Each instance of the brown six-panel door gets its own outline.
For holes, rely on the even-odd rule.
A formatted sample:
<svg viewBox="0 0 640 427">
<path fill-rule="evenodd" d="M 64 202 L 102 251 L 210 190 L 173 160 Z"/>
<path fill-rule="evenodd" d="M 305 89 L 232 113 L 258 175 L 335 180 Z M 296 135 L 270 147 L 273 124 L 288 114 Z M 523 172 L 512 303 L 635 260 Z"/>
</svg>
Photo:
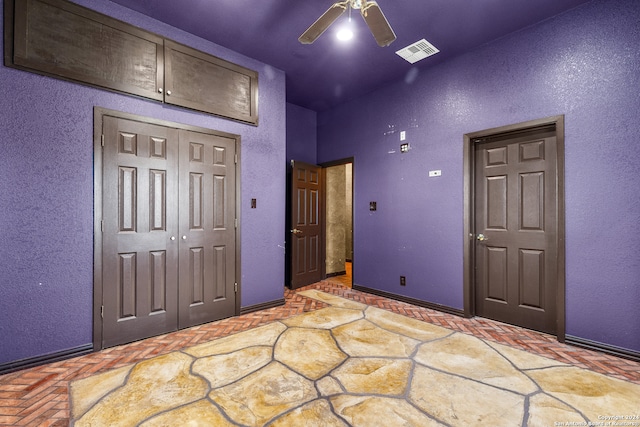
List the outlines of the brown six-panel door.
<svg viewBox="0 0 640 427">
<path fill-rule="evenodd" d="M 557 206 L 557 154 L 555 128 L 550 127 L 504 136 L 494 137 L 475 145 L 475 186 L 476 302 L 476 315 L 553 334 L 557 331 L 556 299 L 557 285 L 558 229 Z"/>
<path fill-rule="evenodd" d="M 177 326 L 178 252 L 178 212 L 174 208 L 178 202 L 178 132 L 174 129 L 106 116 L 104 121 L 103 214 L 103 346 L 108 347 L 175 330 Z"/>
<path fill-rule="evenodd" d="M 231 316 L 235 311 L 235 223 L 235 140 L 218 136 L 180 130 L 180 198 L 179 207 L 180 229 L 180 270 L 179 327 L 183 328 Z"/>
<path fill-rule="evenodd" d="M 322 265 L 324 261 L 322 239 L 322 230 L 321 217 L 323 210 L 323 198 L 322 167 L 297 161 L 292 161 L 291 212 L 291 288 L 295 289 L 321 280 L 323 272 Z"/>
</svg>

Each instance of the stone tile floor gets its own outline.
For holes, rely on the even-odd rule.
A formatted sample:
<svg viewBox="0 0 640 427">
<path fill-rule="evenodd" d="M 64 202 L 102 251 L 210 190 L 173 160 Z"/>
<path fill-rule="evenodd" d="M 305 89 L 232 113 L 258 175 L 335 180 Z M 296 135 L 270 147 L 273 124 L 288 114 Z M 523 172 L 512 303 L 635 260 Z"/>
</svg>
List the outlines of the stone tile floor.
<svg viewBox="0 0 640 427">
<path fill-rule="evenodd" d="M 81 357 L 24 370 L 0 376 L 0 426 L 66 426 L 69 422 L 69 385 L 71 381 L 129 366 L 138 362 L 244 331 L 297 315 L 327 307 L 326 303 L 304 296 L 300 291 L 315 289 L 436 325 L 518 349 L 550 358 L 563 363 L 624 380 L 640 385 L 640 363 L 559 343 L 551 336 L 484 319 L 467 319 L 352 290 L 333 278 L 296 291 L 285 289 L 286 305 L 208 324 L 126 345 L 108 349 Z"/>
<path fill-rule="evenodd" d="M 316 290 L 306 290 L 302 295 L 328 303 L 328 307 L 175 352 L 71 383 L 72 420 L 74 426 L 138 426 L 145 427 L 203 425 L 210 426 L 378 426 L 460 426 L 480 425 L 503 426 L 553 426 L 563 423 L 584 425 L 622 414 L 640 417 L 640 385 L 599 374 L 444 328 Z"/>
</svg>

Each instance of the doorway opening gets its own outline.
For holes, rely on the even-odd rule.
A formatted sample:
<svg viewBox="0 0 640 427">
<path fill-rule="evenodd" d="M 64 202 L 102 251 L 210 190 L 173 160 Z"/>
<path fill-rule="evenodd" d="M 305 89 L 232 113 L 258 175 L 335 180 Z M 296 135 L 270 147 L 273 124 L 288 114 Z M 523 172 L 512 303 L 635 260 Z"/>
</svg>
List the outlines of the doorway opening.
<svg viewBox="0 0 640 427">
<path fill-rule="evenodd" d="M 353 157 L 317 165 L 292 160 L 287 177 L 289 190 L 287 200 L 287 226 L 285 284 L 293 290 L 328 278 L 332 281 L 351 288 L 353 281 L 353 190 L 354 164 Z"/>
<path fill-rule="evenodd" d="M 555 335 L 561 343 L 565 339 L 565 323 L 564 180 L 564 116 L 557 116 L 466 134 L 464 138 L 464 309 L 466 317 L 480 316 Z"/>
<path fill-rule="evenodd" d="M 326 278 L 348 287 L 352 287 L 353 280 L 353 170 L 353 163 L 349 161 L 345 163 L 333 164 L 324 167 L 325 185 L 325 258 Z"/>
</svg>

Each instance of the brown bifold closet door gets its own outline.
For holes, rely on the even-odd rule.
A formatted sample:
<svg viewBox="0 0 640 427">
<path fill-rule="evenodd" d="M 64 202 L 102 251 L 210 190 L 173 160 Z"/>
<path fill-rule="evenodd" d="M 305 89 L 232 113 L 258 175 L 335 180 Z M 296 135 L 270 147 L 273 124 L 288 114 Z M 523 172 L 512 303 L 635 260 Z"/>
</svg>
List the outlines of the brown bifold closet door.
<svg viewBox="0 0 640 427">
<path fill-rule="evenodd" d="M 557 273 L 558 246 L 557 153 L 555 127 L 549 126 L 508 135 L 492 137 L 483 142 L 475 144 L 475 177 L 476 315 L 536 330 L 554 334 L 557 330 Z"/>
<path fill-rule="evenodd" d="M 104 116 L 103 126 L 104 146 L 102 153 L 102 308 L 102 347 L 113 346 L 232 316 L 237 311 L 236 262 L 236 138 L 179 129 L 127 119 Z"/>
</svg>

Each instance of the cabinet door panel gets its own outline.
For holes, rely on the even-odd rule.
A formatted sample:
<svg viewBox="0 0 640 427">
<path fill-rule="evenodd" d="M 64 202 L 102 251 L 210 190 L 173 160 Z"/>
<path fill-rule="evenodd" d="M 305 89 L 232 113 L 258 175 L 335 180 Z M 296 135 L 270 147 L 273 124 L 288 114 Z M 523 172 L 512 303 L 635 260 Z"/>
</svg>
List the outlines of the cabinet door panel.
<svg viewBox="0 0 640 427">
<path fill-rule="evenodd" d="M 258 121 L 257 101 L 258 79 L 258 73 L 169 40 L 165 40 L 165 102 L 257 125 Z"/>
<path fill-rule="evenodd" d="M 15 0 L 15 16 L 13 60 L 15 65 L 46 74 L 158 100 L 163 100 L 160 90 L 162 86 L 163 40 L 159 37 L 122 22 L 66 1 L 54 0 Z"/>
</svg>

